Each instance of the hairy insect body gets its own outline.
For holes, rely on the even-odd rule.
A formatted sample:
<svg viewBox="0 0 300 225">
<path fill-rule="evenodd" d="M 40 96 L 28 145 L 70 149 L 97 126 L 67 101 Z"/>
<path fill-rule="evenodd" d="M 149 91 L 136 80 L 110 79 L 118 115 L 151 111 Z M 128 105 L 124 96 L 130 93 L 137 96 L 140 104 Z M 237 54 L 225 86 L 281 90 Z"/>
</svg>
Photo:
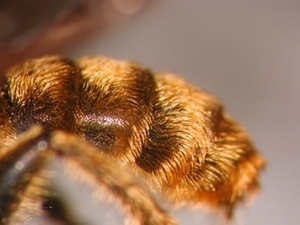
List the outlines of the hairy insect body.
<svg viewBox="0 0 300 225">
<path fill-rule="evenodd" d="M 161 190 L 168 199 L 179 204 L 190 202 L 209 204 L 214 207 L 223 207 L 230 214 L 235 204 L 258 187 L 258 178 L 260 169 L 264 166 L 264 161 L 254 148 L 244 130 L 231 119 L 224 111 L 222 106 L 217 99 L 187 83 L 178 77 L 171 74 L 154 74 L 147 69 L 133 63 L 117 61 L 104 57 L 86 57 L 75 62 L 56 56 L 31 60 L 13 68 L 7 73 L 6 82 L 2 89 L 1 100 L 1 136 L 2 146 L 8 145 L 9 140 L 14 139 L 34 124 L 40 124 L 49 131 L 59 130 L 75 134 L 81 139 L 96 146 L 99 150 L 99 154 L 103 153 L 123 164 L 129 165 L 157 188 Z"/>
</svg>

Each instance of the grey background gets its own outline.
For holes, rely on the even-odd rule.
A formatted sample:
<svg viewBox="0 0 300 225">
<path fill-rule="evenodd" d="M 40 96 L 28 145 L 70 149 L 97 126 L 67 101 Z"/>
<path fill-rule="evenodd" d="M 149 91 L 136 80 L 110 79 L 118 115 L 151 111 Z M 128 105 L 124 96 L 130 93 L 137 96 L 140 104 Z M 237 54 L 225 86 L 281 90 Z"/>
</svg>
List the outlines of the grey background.
<svg viewBox="0 0 300 225">
<path fill-rule="evenodd" d="M 121 59 L 126 59 L 140 62 L 156 70 L 168 71 L 180 74 L 189 81 L 217 96 L 221 99 L 232 116 L 247 128 L 257 146 L 268 161 L 268 165 L 262 176 L 262 192 L 249 208 L 238 211 L 238 219 L 237 224 L 256 225 L 263 225 L 300 224 L 300 198 L 299 161 L 300 157 L 299 144 L 299 130 L 300 106 L 299 102 L 300 80 L 300 1 L 255 1 L 187 0 L 183 1 L 175 0 L 162 0 L 141 15 L 121 26 L 115 26 L 103 34 L 94 37 L 66 54 L 74 58 L 84 55 L 93 55 L 102 54 Z M 185 224 L 197 223 L 197 216 L 188 214 L 180 215 L 180 220 Z M 218 224 L 212 218 L 206 224 Z"/>
</svg>

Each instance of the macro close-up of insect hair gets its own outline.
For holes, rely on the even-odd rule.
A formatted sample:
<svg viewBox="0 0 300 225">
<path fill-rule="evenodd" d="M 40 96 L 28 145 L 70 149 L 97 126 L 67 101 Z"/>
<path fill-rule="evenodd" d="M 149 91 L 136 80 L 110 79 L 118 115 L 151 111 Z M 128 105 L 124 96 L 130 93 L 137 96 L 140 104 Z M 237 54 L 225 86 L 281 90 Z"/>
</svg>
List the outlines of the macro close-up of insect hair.
<svg viewBox="0 0 300 225">
<path fill-rule="evenodd" d="M 214 97 L 186 82 L 176 75 L 165 73 L 157 73 L 136 63 L 115 60 L 104 56 L 92 57 L 84 57 L 75 61 L 59 56 L 47 56 L 26 61 L 7 70 L 1 90 L 0 132 L 0 210 L 1 224 L 21 224 L 20 221 L 25 221 L 28 212 L 47 214 L 66 224 L 78 224 L 67 212 L 63 213 L 63 208 L 49 187 L 46 165 L 58 157 L 67 165 L 70 176 L 78 176 L 80 180 L 93 186 L 99 195 L 110 196 L 110 201 L 115 201 L 128 216 L 126 220 L 128 224 L 177 224 L 175 220 L 159 205 L 150 192 L 156 193 L 164 201 L 179 206 L 190 204 L 203 205 L 212 209 L 220 209 L 227 220 L 234 216 L 234 209 L 237 203 L 245 201 L 259 189 L 259 174 L 264 165 L 264 160 L 256 150 L 245 131 L 225 112 L 220 102 Z"/>
<path fill-rule="evenodd" d="M 251 206 L 252 201 L 266 185 L 261 177 L 266 164 L 264 153 L 266 147 L 262 145 L 264 123 L 265 103 L 260 108 L 258 103 L 265 90 L 259 92 L 259 66 L 252 66 L 252 61 L 258 54 L 252 48 L 252 38 L 246 46 L 238 47 L 239 42 L 231 32 L 241 16 L 238 5 L 228 3 L 228 8 L 223 10 L 223 4 L 167 1 L 124 0 L 54 0 L 50 1 L 34 0 L 3 0 L 0 4 L 0 225 L 114 225 L 237 224 L 244 224 L 244 218 L 240 220 L 240 208 Z M 248 224 L 258 224 L 258 212 L 245 219 Z M 252 206 L 263 215 L 259 219 L 264 219 L 263 207 Z M 240 93 L 248 93 L 254 100 L 245 99 Z M 131 27 L 125 25 L 130 18 L 136 18 L 130 23 Z M 237 18 L 229 12 L 237 10 Z M 250 66 L 242 69 L 244 61 Z M 241 27 L 251 31 L 241 22 Z M 231 95 L 227 100 L 222 94 Z M 249 5 L 245 4 L 245 16 Z M 248 18 L 256 18 L 256 12 Z M 95 35 L 96 31 L 102 35 Z"/>
</svg>

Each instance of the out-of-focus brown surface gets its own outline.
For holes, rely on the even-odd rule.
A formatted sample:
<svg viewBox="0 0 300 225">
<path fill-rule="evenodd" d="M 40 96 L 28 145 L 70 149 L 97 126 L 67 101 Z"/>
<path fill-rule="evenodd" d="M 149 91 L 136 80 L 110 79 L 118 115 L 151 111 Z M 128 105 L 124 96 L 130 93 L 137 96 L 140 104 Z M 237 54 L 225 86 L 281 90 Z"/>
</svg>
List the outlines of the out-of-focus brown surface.
<svg viewBox="0 0 300 225">
<path fill-rule="evenodd" d="M 66 0 L 62 1 L 58 0 L 30 0 L 32 1 L 17 0 L 13 1 L 5 0 L 0 1 L 0 74 L 11 66 L 28 58 L 36 57 L 41 55 L 58 53 L 68 48 L 89 35 L 94 32 L 100 32 L 107 27 L 122 23 L 145 8 L 155 1 L 135 0 L 128 0 L 124 1 L 120 0 Z"/>
</svg>

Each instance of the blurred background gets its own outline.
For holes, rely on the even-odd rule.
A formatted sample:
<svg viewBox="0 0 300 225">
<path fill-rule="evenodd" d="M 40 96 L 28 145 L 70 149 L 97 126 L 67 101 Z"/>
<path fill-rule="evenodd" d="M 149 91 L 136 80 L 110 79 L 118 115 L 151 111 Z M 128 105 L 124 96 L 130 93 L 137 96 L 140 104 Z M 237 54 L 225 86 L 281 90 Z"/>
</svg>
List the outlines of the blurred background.
<svg viewBox="0 0 300 225">
<path fill-rule="evenodd" d="M 136 61 L 148 66 L 154 70 L 174 72 L 179 74 L 192 83 L 217 96 L 224 104 L 231 115 L 238 121 L 243 124 L 251 135 L 256 145 L 267 160 L 268 164 L 266 169 L 262 175 L 262 192 L 248 209 L 243 209 L 238 217 L 238 224 L 257 225 L 265 225 L 300 224 L 300 103 L 299 99 L 300 91 L 300 1 L 232 1 L 188 0 L 184 1 L 164 0 L 159 2 L 122 27 L 112 28 L 100 36 L 96 36 L 66 53 L 74 58 L 84 55 L 105 54 L 116 58 Z M 182 219 L 183 224 L 190 224 L 194 217 L 190 215 Z"/>
<path fill-rule="evenodd" d="M 84 39 L 77 43 L 67 50 L 60 50 L 64 55 L 76 58 L 85 55 L 96 55 L 103 54 L 119 59 L 124 59 L 139 62 L 157 71 L 166 71 L 179 74 L 187 80 L 221 99 L 229 113 L 247 129 L 256 145 L 267 160 L 268 164 L 261 177 L 262 185 L 262 191 L 250 207 L 243 207 L 238 210 L 237 217 L 233 224 L 258 225 L 264 225 L 268 224 L 277 225 L 286 224 L 295 225 L 300 223 L 300 162 L 300 106 L 299 102 L 300 84 L 300 1 L 260 0 L 247 1 L 195 0 L 163 0 L 152 2 L 128 20 L 121 22 L 111 23 L 99 32 Z M 183 210 L 175 213 L 181 224 L 219 224 L 213 219 L 199 218 L 198 211 Z"/>
</svg>

